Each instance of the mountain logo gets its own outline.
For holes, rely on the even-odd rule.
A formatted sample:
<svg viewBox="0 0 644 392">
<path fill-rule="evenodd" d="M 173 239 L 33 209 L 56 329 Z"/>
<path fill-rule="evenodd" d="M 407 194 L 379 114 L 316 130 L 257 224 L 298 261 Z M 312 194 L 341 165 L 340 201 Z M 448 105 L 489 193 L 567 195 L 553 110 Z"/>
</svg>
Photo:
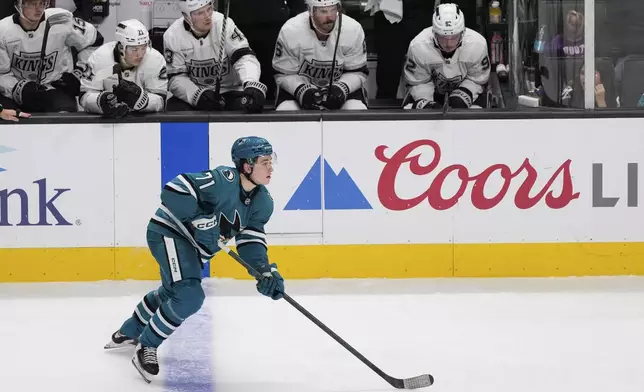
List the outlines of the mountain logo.
<svg viewBox="0 0 644 392">
<path fill-rule="evenodd" d="M 0 154 L 7 153 L 14 151 L 16 150 L 12 148 L 7 146 L 0 145 Z M 0 167 L 0 172 L 6 171 L 7 169 Z"/>
<path fill-rule="evenodd" d="M 324 158 L 324 210 L 369 210 L 373 209 L 346 169 L 343 168 L 336 174 L 329 164 Z M 322 210 L 322 157 L 319 156 L 286 205 L 284 210 Z"/>
</svg>

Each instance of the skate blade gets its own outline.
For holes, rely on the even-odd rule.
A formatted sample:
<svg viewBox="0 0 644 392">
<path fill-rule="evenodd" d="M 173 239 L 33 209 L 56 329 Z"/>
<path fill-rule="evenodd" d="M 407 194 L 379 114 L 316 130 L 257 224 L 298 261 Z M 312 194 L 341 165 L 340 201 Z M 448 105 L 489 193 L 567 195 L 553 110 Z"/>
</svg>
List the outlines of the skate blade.
<svg viewBox="0 0 644 392">
<path fill-rule="evenodd" d="M 134 341 L 121 343 L 119 344 L 112 341 L 107 343 L 104 347 L 104 349 L 108 351 L 112 351 L 127 348 L 132 348 L 136 347 L 136 342 Z"/>
<path fill-rule="evenodd" d="M 135 368 L 139 373 L 143 379 L 147 384 L 150 384 L 153 376 L 148 374 L 138 365 L 138 361 L 134 358 L 132 358 L 131 362 Z"/>
</svg>

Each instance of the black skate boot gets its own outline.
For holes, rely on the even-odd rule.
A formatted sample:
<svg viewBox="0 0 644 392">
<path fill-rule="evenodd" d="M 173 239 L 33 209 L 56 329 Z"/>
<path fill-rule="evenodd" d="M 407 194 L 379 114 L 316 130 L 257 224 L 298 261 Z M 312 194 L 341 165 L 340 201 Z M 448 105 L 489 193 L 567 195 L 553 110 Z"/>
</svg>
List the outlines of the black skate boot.
<svg viewBox="0 0 644 392">
<path fill-rule="evenodd" d="M 143 346 L 139 343 L 136 347 L 134 355 L 132 359 L 132 363 L 143 378 L 148 384 L 159 372 L 159 368 L 157 356 L 157 348 L 153 347 L 147 347 Z"/>
<path fill-rule="evenodd" d="M 111 341 L 107 343 L 103 348 L 107 350 L 111 350 L 121 348 L 134 347 L 138 343 L 137 339 L 133 339 L 120 333 L 118 329 L 111 337 Z"/>
</svg>

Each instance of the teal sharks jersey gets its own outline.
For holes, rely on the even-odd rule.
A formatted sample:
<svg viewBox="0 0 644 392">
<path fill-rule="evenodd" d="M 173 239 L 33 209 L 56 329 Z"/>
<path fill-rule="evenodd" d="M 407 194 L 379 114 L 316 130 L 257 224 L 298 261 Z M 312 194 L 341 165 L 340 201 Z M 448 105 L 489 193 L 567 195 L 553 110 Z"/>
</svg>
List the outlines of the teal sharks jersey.
<svg viewBox="0 0 644 392">
<path fill-rule="evenodd" d="M 209 260 L 220 250 L 217 241 L 223 236 L 224 243 L 234 237 L 240 256 L 247 262 L 261 271 L 268 267 L 267 247 L 265 227 L 273 212 L 274 202 L 267 189 L 262 185 L 257 186 L 250 192 L 246 192 L 242 187 L 237 169 L 225 166 L 220 166 L 214 169 L 196 173 L 184 173 L 179 175 L 165 185 L 161 193 L 161 205 L 151 219 L 147 229 L 168 237 L 185 239 L 191 243 L 204 261 Z"/>
</svg>

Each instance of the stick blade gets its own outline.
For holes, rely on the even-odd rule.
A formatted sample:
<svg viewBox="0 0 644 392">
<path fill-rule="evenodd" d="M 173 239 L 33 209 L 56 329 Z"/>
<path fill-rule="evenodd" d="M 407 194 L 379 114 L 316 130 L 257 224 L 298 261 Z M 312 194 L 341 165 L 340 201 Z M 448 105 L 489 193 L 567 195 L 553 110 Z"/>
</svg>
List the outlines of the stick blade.
<svg viewBox="0 0 644 392">
<path fill-rule="evenodd" d="M 424 374 L 422 375 L 402 380 L 403 382 L 404 389 L 414 389 L 426 387 L 431 386 L 434 382 L 434 377 L 429 374 Z"/>
</svg>

